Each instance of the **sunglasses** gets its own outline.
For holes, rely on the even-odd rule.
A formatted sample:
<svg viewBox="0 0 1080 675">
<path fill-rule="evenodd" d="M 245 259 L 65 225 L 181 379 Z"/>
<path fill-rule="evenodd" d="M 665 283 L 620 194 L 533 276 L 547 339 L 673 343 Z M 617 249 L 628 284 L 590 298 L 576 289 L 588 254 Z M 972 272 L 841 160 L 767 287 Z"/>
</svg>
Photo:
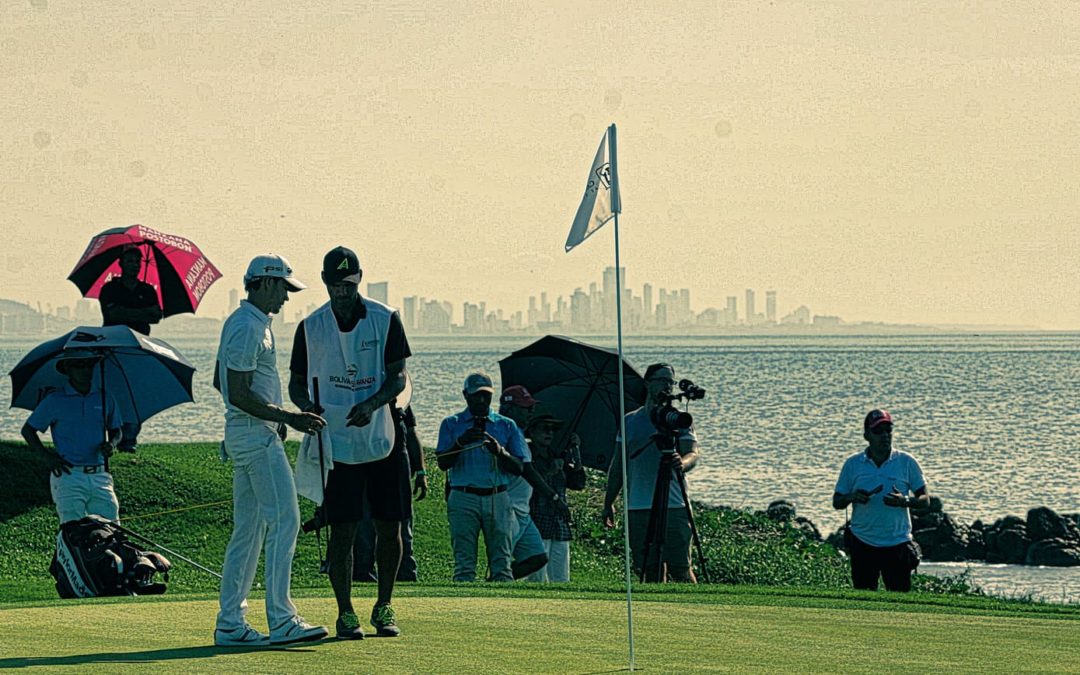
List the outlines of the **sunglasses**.
<svg viewBox="0 0 1080 675">
<path fill-rule="evenodd" d="M 893 430 L 893 425 L 890 423 L 883 423 L 869 430 L 871 434 L 876 435 L 880 435 L 891 434 Z"/>
</svg>

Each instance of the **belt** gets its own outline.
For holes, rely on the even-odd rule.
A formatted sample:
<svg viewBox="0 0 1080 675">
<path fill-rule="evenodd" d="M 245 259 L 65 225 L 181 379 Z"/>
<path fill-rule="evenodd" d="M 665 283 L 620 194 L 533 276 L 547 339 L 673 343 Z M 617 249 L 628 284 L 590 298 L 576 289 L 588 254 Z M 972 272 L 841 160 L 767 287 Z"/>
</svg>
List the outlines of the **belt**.
<svg viewBox="0 0 1080 675">
<path fill-rule="evenodd" d="M 95 465 L 77 466 L 73 468 L 80 470 L 84 473 L 87 474 L 105 473 L 106 469 L 104 464 Z"/>
<path fill-rule="evenodd" d="M 467 486 L 451 486 L 451 490 L 460 491 L 470 494 L 481 496 L 489 496 L 503 492 L 507 490 L 507 485 L 501 485 L 501 486 L 486 488 Z"/>
</svg>

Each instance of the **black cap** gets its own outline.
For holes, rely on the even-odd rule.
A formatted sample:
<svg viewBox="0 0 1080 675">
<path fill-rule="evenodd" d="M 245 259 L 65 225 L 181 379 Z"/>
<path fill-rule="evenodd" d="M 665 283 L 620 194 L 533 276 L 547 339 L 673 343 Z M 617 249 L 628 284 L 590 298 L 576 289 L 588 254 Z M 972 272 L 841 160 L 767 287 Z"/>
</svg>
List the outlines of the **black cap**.
<svg viewBox="0 0 1080 675">
<path fill-rule="evenodd" d="M 349 281 L 359 284 L 362 272 L 357 255 L 350 249 L 340 246 L 331 250 L 324 256 L 323 267 L 323 278 L 326 283 L 335 283 L 343 281 Z"/>
</svg>

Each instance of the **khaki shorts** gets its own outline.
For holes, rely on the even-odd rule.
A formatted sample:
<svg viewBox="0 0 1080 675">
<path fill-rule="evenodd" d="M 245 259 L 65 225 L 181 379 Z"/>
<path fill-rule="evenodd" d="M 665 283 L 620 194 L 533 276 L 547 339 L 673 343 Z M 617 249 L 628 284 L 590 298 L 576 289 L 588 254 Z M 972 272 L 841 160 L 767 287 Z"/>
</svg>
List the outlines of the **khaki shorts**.
<svg viewBox="0 0 1080 675">
<path fill-rule="evenodd" d="M 668 519 L 662 559 L 666 565 L 668 581 L 693 581 L 690 556 L 691 531 L 685 507 L 670 507 L 668 511 Z M 629 510 L 630 544 L 635 572 L 640 576 L 644 563 L 644 548 L 650 510 Z M 650 580 L 654 575 L 656 562 L 654 553 L 649 573 Z"/>
</svg>

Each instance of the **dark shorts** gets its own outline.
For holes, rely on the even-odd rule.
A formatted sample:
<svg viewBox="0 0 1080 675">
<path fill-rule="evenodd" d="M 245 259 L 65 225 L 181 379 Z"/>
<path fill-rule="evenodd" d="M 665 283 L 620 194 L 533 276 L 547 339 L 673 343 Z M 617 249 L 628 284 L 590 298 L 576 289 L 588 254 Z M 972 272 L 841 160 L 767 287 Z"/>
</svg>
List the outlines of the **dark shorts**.
<svg viewBox="0 0 1080 675">
<path fill-rule="evenodd" d="M 910 592 L 913 572 L 918 566 L 921 553 L 917 544 L 912 541 L 889 547 L 874 547 L 860 540 L 847 528 L 843 539 L 851 561 L 851 572 L 854 589 L 877 590 L 880 577 L 888 591 Z"/>
<path fill-rule="evenodd" d="M 407 455 L 394 449 L 386 459 L 363 464 L 346 464 L 335 462 L 327 481 L 323 509 L 328 523 L 356 522 L 366 517 L 384 521 L 404 521 L 412 516 L 410 474 Z"/>
</svg>

